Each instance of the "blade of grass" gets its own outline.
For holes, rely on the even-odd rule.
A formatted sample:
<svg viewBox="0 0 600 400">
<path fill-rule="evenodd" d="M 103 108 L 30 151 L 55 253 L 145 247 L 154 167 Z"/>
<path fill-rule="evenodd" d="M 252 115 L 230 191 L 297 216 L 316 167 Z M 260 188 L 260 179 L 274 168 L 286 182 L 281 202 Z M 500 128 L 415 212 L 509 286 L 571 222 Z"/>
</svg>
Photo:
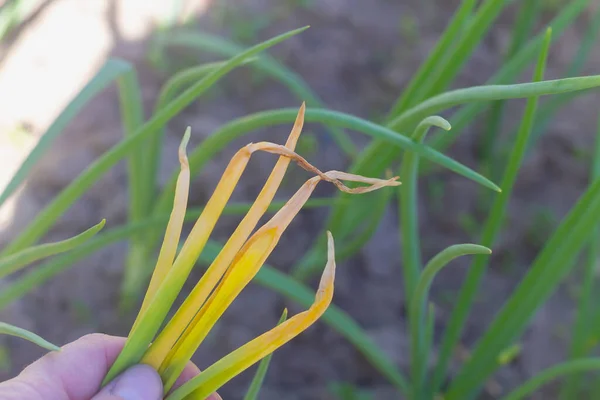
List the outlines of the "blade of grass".
<svg viewBox="0 0 600 400">
<path fill-rule="evenodd" d="M 323 108 L 324 104 L 310 88 L 306 82 L 296 73 L 284 66 L 272 57 L 266 55 L 262 55 L 250 66 L 258 70 L 266 73 L 283 84 L 299 99 L 306 102 L 309 107 Z M 166 45 L 175 45 L 188 47 L 219 54 L 223 56 L 232 57 L 244 51 L 243 47 L 229 40 L 216 36 L 204 33 L 189 31 L 177 31 L 163 36 L 159 40 Z M 342 151 L 348 156 L 352 158 L 356 156 L 357 152 L 357 148 L 349 137 L 343 130 L 332 128 L 329 131 L 333 139 Z"/>
<path fill-rule="evenodd" d="M 593 319 L 592 310 L 592 305 L 594 289 L 596 278 L 595 273 L 597 262 L 600 257 L 600 250 L 597 245 L 600 240 L 600 229 L 597 228 L 591 238 L 587 252 L 587 260 L 584 266 L 582 281 L 582 290 L 578 302 L 576 316 L 572 333 L 570 348 L 570 360 L 582 358 L 589 352 L 589 341 L 591 337 L 593 327 L 589 322 Z M 561 393 L 561 398 L 566 400 L 576 398 L 580 383 L 582 378 L 581 374 L 573 373 L 566 381 Z M 600 119 L 597 126 L 595 154 L 591 171 L 591 181 L 596 182 L 600 180 Z"/>
<path fill-rule="evenodd" d="M 0 294 L 0 310 L 12 301 L 67 268 L 74 263 L 111 244 L 124 240 L 140 232 L 151 230 L 162 230 L 168 219 L 168 214 L 158 218 L 153 218 L 137 223 L 111 229 L 101 234 L 67 254 L 58 257 L 37 268 L 4 290 Z M 352 318 L 339 308 L 332 304 L 322 317 L 324 322 L 354 345 L 373 366 L 401 392 L 406 393 L 408 386 L 406 380 L 402 374 L 384 352 L 377 347 L 363 330 Z M 264 265 L 254 279 L 257 284 L 267 287 L 297 303 L 303 306 L 310 306 L 314 298 L 314 293 L 301 283 L 267 265 Z M 222 246 L 213 241 L 209 241 L 200 256 L 200 263 L 209 264 L 218 255 Z"/>
<path fill-rule="evenodd" d="M 493 247 L 503 222 L 509 200 L 521 165 L 525 154 L 533 125 L 539 98 L 535 97 L 528 100 L 522 120 L 521 125 L 507 164 L 502 182 L 503 192 L 496 196 L 482 231 L 480 242 L 483 246 Z M 457 301 L 445 330 L 440 348 L 438 362 L 434 374 L 433 383 L 434 391 L 438 389 L 445 378 L 452 354 L 457 344 L 489 261 L 488 257 L 475 257 L 470 269 L 461 288 Z M 534 81 L 539 81 L 543 79 L 551 38 L 551 30 L 547 30 L 545 44 L 540 53 L 533 77 Z"/>
<path fill-rule="evenodd" d="M 244 400 L 256 400 L 259 392 L 263 384 L 273 353 L 267 356 L 260 362 L 256 372 L 252 380 L 248 390 L 244 396 Z M 279 325 L 284 322 L 287 318 L 287 309 L 284 310 L 277 325 Z"/>
<path fill-rule="evenodd" d="M 584 90 L 600 86 L 600 75 L 560 79 L 509 85 L 487 85 L 450 91 L 431 98 L 408 110 L 389 124 L 391 129 L 403 128 L 416 126 L 423 118 L 450 108 L 457 105 L 474 102 L 487 102 L 497 100 L 536 97 Z"/>
<path fill-rule="evenodd" d="M 491 254 L 491 250 L 487 247 L 471 244 L 462 244 L 448 247 L 431 259 L 424 269 L 414 289 L 413 295 L 409 303 L 411 343 L 411 381 L 414 399 L 422 398 L 423 393 L 426 392 L 425 383 L 425 371 L 429 355 L 428 343 L 431 332 L 428 332 L 428 318 L 426 312 L 426 308 L 429 296 L 429 290 L 435 276 L 452 261 L 457 258 L 466 255 L 487 255 Z"/>
<path fill-rule="evenodd" d="M 570 361 L 551 367 L 538 374 L 517 388 L 507 395 L 501 398 L 501 400 L 517 400 L 530 398 L 529 396 L 538 390 L 542 386 L 553 380 L 567 375 L 593 371 L 600 369 L 600 359 L 596 358 L 589 358 Z"/>
<path fill-rule="evenodd" d="M 41 137 L 37 144 L 19 168 L 5 188 L 0 197 L 0 205 L 2 205 L 28 177 L 31 170 L 56 139 L 70 122 L 79 112 L 94 96 L 105 88 L 114 80 L 131 70 L 131 65 L 121 60 L 109 59 L 77 95 L 70 102 Z"/>
<path fill-rule="evenodd" d="M 402 111 L 415 104 L 414 98 L 419 97 L 419 93 L 425 82 L 433 72 L 437 66 L 441 64 L 443 60 L 447 55 L 448 51 L 462 34 L 462 32 L 468 20 L 471 16 L 476 3 L 476 0 L 463 0 L 440 38 L 439 38 L 434 47 L 430 52 L 428 57 L 421 65 L 391 109 L 388 115 L 388 121 L 399 115 Z"/>
<path fill-rule="evenodd" d="M 514 342 L 524 330 L 536 311 L 556 289 L 560 282 L 570 271 L 582 247 L 589 242 L 589 237 L 597 228 L 597 222 L 600 217 L 600 181 L 591 185 L 572 209 L 549 240 L 509 299 L 504 305 L 477 344 L 468 361 L 451 384 L 445 398 L 449 400 L 467 399 L 477 393 L 485 380 L 498 368 L 497 357 L 500 352 Z"/>
<path fill-rule="evenodd" d="M 419 158 L 413 153 L 407 152 L 403 158 L 399 174 L 402 185 L 398 188 L 399 196 L 399 210 L 401 233 L 402 258 L 403 262 L 402 268 L 405 285 L 405 296 L 408 303 L 412 297 L 413 292 L 418 280 L 422 265 L 420 240 L 419 240 L 418 217 L 417 184 Z M 451 129 L 450 123 L 441 117 L 435 116 L 431 116 L 423 120 L 417 127 L 412 136 L 412 140 L 418 143 L 422 143 L 429 130 L 433 125 L 447 131 Z"/>
<path fill-rule="evenodd" d="M 132 135 L 144 123 L 144 117 L 143 108 L 139 83 L 135 70 L 131 69 L 118 78 L 120 105 L 123 123 L 123 130 L 126 137 Z M 144 153 L 142 148 L 138 148 L 130 153 L 128 160 L 128 168 L 129 194 L 130 198 L 128 215 L 132 221 L 137 221 L 146 215 L 146 198 L 149 192 L 143 186 L 142 173 L 144 166 Z"/>
<path fill-rule="evenodd" d="M 85 170 L 48 205 L 28 227 L 8 245 L 1 254 L 5 255 L 20 250 L 36 242 L 64 212 L 79 197 L 113 166 L 135 149 L 146 139 L 191 103 L 218 80 L 245 60 L 306 29 L 301 28 L 280 35 L 257 45 L 229 60 L 220 68 L 214 71 L 188 89 L 174 100 L 160 112 L 156 114 L 133 134 L 126 138 L 104 154 Z"/>
<path fill-rule="evenodd" d="M 102 220 L 101 222 L 78 235 L 62 241 L 44 244 L 28 248 L 24 250 L 6 257 L 0 260 L 0 279 L 19 270 L 24 267 L 36 261 L 50 256 L 68 251 L 84 243 L 97 234 L 105 226 L 105 220 Z"/>
<path fill-rule="evenodd" d="M 53 351 L 60 351 L 60 347 L 57 346 L 47 341 L 41 337 L 36 334 L 21 328 L 2 322 L 0 322 L 0 334 L 4 334 L 18 337 L 29 341 L 45 349 Z"/>
</svg>

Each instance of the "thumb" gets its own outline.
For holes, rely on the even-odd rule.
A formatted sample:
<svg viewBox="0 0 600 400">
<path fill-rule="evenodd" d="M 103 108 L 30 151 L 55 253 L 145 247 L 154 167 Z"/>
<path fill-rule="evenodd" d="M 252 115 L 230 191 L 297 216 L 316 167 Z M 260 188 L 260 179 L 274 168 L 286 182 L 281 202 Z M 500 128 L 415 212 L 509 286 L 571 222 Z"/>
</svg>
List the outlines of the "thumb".
<svg viewBox="0 0 600 400">
<path fill-rule="evenodd" d="M 158 400 L 162 399 L 163 391 L 163 386 L 159 375 L 152 367 L 140 364 L 130 368 L 116 378 L 106 386 L 95 396 L 90 400 Z"/>
</svg>

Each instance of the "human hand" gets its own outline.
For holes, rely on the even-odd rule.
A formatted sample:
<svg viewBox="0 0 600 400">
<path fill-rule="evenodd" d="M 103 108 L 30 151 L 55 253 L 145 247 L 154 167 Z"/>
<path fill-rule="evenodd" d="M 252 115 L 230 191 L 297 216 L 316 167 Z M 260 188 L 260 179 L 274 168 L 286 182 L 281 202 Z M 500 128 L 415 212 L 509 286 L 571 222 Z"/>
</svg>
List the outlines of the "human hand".
<svg viewBox="0 0 600 400">
<path fill-rule="evenodd" d="M 102 381 L 124 345 L 125 338 L 99 334 L 90 334 L 62 347 L 61 351 L 49 353 L 23 370 L 16 378 L 0 383 L 0 399 L 5 400 L 159 400 L 163 398 L 163 385 L 157 372 L 149 366 L 143 365 L 133 366 L 100 390 L 100 386 Z M 176 385 L 179 386 L 199 373 L 199 369 L 190 363 L 182 373 Z M 215 394 L 206 400 L 219 400 L 219 396 Z"/>
</svg>

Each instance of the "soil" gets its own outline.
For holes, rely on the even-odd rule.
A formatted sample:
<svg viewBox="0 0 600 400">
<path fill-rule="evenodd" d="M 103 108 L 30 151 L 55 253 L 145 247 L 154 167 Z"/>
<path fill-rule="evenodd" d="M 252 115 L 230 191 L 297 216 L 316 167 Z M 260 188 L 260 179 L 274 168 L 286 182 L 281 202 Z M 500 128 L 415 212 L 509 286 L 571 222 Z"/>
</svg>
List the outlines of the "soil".
<svg viewBox="0 0 600 400">
<path fill-rule="evenodd" d="M 296 27 L 311 24 L 310 30 L 277 46 L 269 52 L 303 77 L 329 108 L 375 119 L 384 115 L 439 36 L 459 1 L 420 0 L 251 0 L 240 6 L 233 2 L 196 2 L 189 15 L 204 30 L 224 35 L 248 45 Z M 149 115 L 160 88 L 174 68 L 214 58 L 190 50 L 169 52 L 167 71 L 147 61 L 151 35 L 171 7 L 138 0 L 117 2 L 60 0 L 45 2 L 4 43 L 0 60 L 0 99 L 1 157 L 0 187 L 6 183 L 28 151 L 58 113 L 108 56 L 123 58 L 134 64 L 142 84 L 144 105 Z M 545 236 L 575 202 L 586 186 L 597 115 L 597 92 L 581 97 L 562 110 L 524 163 L 513 195 L 506 224 L 463 338 L 466 349 L 473 345 L 531 263 Z M 55 343 L 64 344 L 92 331 L 125 336 L 135 314 L 119 315 L 117 307 L 126 242 L 97 253 L 38 288 L 0 314 L 1 319 L 35 331 Z M 349 313 L 402 369 L 408 366 L 408 348 L 403 297 L 396 208 L 390 207 L 371 241 L 355 257 L 338 265 L 335 303 Z M 29 178 L 27 185 L 0 211 L 1 241 L 5 244 L 90 163 L 122 138 L 117 92 L 113 86 L 94 99 L 67 128 Z M 331 382 L 348 382 L 372 393 L 375 399 L 398 399 L 391 387 L 348 342 L 323 324 L 317 324 L 275 354 L 260 399 L 332 399 Z M 236 71 L 169 124 L 160 174 L 162 184 L 177 167 L 176 149 L 185 126 L 193 127 L 192 145 L 198 143 L 227 121 L 250 113 L 285 106 L 298 107 L 299 101 L 280 85 L 246 70 Z M 422 181 L 420 219 L 425 260 L 447 245 L 477 240 L 465 216 L 476 215 L 475 224 L 485 216 L 480 207 L 481 190 L 472 182 L 448 172 L 436 172 Z M 574 276 L 537 314 L 522 340 L 523 349 L 518 358 L 495 375 L 483 397 L 494 398 L 543 368 L 564 359 L 569 325 L 573 315 Z M 194 359 L 201 368 L 273 326 L 284 306 L 297 313 L 301 308 L 258 285 L 250 285 L 229 309 Z M 43 240 L 57 240 L 77 233 L 105 217 L 112 227 L 125 222 L 127 209 L 127 179 L 125 165 L 120 163 L 76 203 Z M 509 7 L 460 74 L 456 87 L 482 84 L 500 67 L 509 39 L 515 7 Z M 306 210 L 294 222 L 269 262 L 286 272 L 302 257 L 323 225 L 326 210 Z M 200 205 L 208 198 L 229 157 L 243 144 L 261 139 L 283 142 L 289 127 L 259 131 L 235 142 L 213 160 L 191 186 L 191 204 Z M 437 308 L 436 331 L 441 332 L 464 275 L 465 258 L 437 278 L 433 291 Z M 306 130 L 316 139 L 307 157 L 321 168 L 347 169 L 349 163 L 320 126 L 308 126 Z M 547 78 L 559 78 L 573 55 L 587 22 L 585 17 L 553 45 Z M 251 163 L 233 199 L 248 200 L 255 196 L 274 161 L 272 157 L 258 155 Z M 7 379 L 43 353 L 30 344 L 13 338 L 1 338 L 10 351 L 11 364 L 0 376 Z M 470 127 L 451 150 L 449 155 L 474 168 L 478 168 L 478 143 L 484 124 Z M 225 386 L 221 391 L 224 399 L 241 398 L 251 378 L 252 369 Z M 525 102 L 515 101 L 509 104 L 505 127 L 513 128 Z M 305 175 L 294 171 L 278 198 L 287 198 Z M 217 238 L 224 238 L 238 220 L 230 216 L 218 227 Z M 600 60 L 596 50 L 584 72 L 591 73 Z M 444 187 L 442 199 L 432 196 L 434 188 Z M 364 146 L 366 138 L 352 134 L 357 143 Z M 334 190 L 329 187 L 317 194 L 330 195 Z"/>
</svg>

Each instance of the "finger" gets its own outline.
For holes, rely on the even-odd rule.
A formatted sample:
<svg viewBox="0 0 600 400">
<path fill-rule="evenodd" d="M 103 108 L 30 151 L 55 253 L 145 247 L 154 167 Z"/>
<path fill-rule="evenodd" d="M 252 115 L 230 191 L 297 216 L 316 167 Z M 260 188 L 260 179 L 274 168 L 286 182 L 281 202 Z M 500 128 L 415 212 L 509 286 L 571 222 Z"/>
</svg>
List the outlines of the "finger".
<svg viewBox="0 0 600 400">
<path fill-rule="evenodd" d="M 16 378 L 0 383 L 0 399 L 5 400 L 89 400 L 98 392 L 102 381 L 123 347 L 126 339 L 102 334 L 90 334 L 62 347 L 60 352 L 53 352 L 46 355 L 29 366 Z M 200 371 L 194 364 L 189 363 L 178 380 L 177 387 L 196 376 Z M 221 397 L 211 397 L 206 400 L 217 400 Z"/>
<path fill-rule="evenodd" d="M 88 400 L 98 392 L 102 380 L 124 345 L 126 339 L 100 334 L 92 334 L 83 337 L 76 341 L 62 347 L 61 352 L 53 352 L 46 355 L 26 368 L 20 375 L 13 379 L 0 384 L 0 398 L 8 400 Z"/>
</svg>

